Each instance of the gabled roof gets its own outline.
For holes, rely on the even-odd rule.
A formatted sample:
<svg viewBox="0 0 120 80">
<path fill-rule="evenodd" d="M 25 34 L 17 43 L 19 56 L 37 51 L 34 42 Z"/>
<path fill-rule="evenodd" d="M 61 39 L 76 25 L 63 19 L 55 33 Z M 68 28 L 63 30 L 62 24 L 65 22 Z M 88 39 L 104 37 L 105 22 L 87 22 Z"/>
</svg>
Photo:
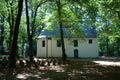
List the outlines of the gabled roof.
<svg viewBox="0 0 120 80">
<path fill-rule="evenodd" d="M 48 30 L 46 29 L 42 30 L 42 31 L 39 37 L 37 38 L 51 37 L 60 37 L 60 30 L 57 26 L 57 28 L 53 30 Z M 96 38 L 97 37 L 97 33 L 95 29 L 96 28 L 90 28 L 92 27 L 85 26 L 82 34 L 84 34 L 84 37 L 91 38 Z M 70 32 L 69 28 L 63 28 L 64 36 L 65 37 L 73 38 L 74 36 L 74 38 L 79 37 L 80 37 L 80 36 L 73 34 Z M 81 32 L 80 33 L 81 35 Z"/>
</svg>

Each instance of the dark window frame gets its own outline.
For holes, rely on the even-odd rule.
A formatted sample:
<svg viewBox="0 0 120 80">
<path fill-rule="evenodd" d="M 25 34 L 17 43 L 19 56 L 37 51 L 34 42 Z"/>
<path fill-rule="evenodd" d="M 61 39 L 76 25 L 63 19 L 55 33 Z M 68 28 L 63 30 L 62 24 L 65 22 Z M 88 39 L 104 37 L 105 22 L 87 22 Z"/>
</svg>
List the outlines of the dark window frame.
<svg viewBox="0 0 120 80">
<path fill-rule="evenodd" d="M 88 41 L 89 44 L 92 44 L 93 42 L 92 38 L 91 40 L 90 38 Z"/>
<path fill-rule="evenodd" d="M 51 40 L 51 37 L 46 38 L 49 40 Z"/>
<path fill-rule="evenodd" d="M 78 47 L 78 40 L 74 40 L 73 43 L 74 41 L 74 47 Z"/>
<path fill-rule="evenodd" d="M 57 47 L 61 47 L 62 46 L 61 41 L 62 40 L 57 40 Z"/>
<path fill-rule="evenodd" d="M 45 40 L 42 40 L 42 47 L 45 47 Z"/>
</svg>

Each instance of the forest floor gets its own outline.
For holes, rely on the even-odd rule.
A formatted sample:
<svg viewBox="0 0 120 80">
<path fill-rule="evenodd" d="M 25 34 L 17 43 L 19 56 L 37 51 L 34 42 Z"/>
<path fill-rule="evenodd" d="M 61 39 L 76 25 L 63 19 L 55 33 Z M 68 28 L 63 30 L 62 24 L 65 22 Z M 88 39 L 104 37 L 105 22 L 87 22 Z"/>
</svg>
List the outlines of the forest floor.
<svg viewBox="0 0 120 80">
<path fill-rule="evenodd" d="M 0 80 L 7 80 L 5 79 L 10 80 L 120 80 L 120 61 L 115 59 L 110 60 L 106 59 L 70 59 L 68 62 L 63 64 L 62 62 L 59 64 L 57 64 L 57 61 L 53 66 L 52 61 L 48 66 L 47 62 L 46 64 L 41 66 L 42 65 L 36 65 L 36 66 L 34 65 L 30 67 L 31 66 L 24 66 L 20 67 L 20 65 L 16 67 L 16 68 L 13 72 L 12 76 L 7 76 L 8 68 L 4 66 L 0 68 Z"/>
</svg>

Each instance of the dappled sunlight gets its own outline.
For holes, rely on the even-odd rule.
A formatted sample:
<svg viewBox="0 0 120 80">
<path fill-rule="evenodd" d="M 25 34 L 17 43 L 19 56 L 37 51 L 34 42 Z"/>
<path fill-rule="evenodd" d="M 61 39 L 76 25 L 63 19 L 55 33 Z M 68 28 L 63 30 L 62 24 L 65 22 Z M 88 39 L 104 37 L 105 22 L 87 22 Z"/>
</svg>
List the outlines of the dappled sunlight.
<svg viewBox="0 0 120 80">
<path fill-rule="evenodd" d="M 57 72 L 65 72 L 64 68 L 63 68 L 60 66 L 52 66 L 51 65 L 50 70 L 55 70 Z"/>
<path fill-rule="evenodd" d="M 23 74 L 25 73 L 21 74 L 18 74 L 16 78 L 23 79 L 28 79 L 26 78 L 31 75 L 27 74 Z"/>
<path fill-rule="evenodd" d="M 27 70 L 24 72 L 24 71 L 18 74 L 17 74 L 16 78 L 18 79 L 25 80 L 27 79 L 38 80 L 42 79 L 47 80 L 51 80 L 51 78 L 47 77 L 42 78 L 43 75 L 49 74 L 49 71 L 53 71 L 55 73 L 59 73 L 56 75 L 58 75 L 65 72 L 65 69 L 63 67 L 67 65 L 54 65 L 50 64 L 49 66 L 47 65 L 42 66 L 38 66 L 38 68 L 33 67 L 33 66 L 29 68 L 23 70 Z M 51 73 L 50 75 L 52 75 Z M 46 64 L 46 63 L 45 62 L 45 64 Z"/>
<path fill-rule="evenodd" d="M 17 74 L 16 78 L 19 79 L 23 79 L 21 80 L 26 79 L 27 79 L 31 77 L 38 79 L 42 78 L 39 76 L 43 73 L 35 73 L 37 74 L 33 73 L 20 73 L 22 74 Z"/>
<path fill-rule="evenodd" d="M 64 68 L 61 66 L 42 66 L 44 67 L 40 66 L 39 69 L 40 70 L 53 70 L 57 72 L 65 72 Z"/>
<path fill-rule="evenodd" d="M 113 66 L 120 66 L 120 61 L 94 61 L 92 62 L 96 63 L 100 65 Z"/>
<path fill-rule="evenodd" d="M 15 78 L 10 80 L 62 80 L 60 79 L 65 80 L 96 80 L 120 80 L 120 77 L 118 76 L 116 76 L 120 74 L 120 61 L 116 60 L 96 60 L 98 59 L 90 60 L 85 60 L 81 59 L 75 60 L 70 60 L 68 64 L 66 61 L 65 65 L 62 61 L 48 59 L 44 60 L 46 59 L 36 60 L 34 58 L 34 61 L 30 66 L 26 59 L 25 61 L 17 61 L 18 64 L 14 72 L 14 76 L 9 78 Z M 6 73 L 3 73 L 6 69 L 2 70 L 0 72 L 3 71 L 0 74 L 0 80 L 4 80 L 6 76 Z M 22 62 L 24 63 L 23 66 L 21 66 L 22 64 Z M 37 67 L 36 65 L 37 62 Z"/>
</svg>

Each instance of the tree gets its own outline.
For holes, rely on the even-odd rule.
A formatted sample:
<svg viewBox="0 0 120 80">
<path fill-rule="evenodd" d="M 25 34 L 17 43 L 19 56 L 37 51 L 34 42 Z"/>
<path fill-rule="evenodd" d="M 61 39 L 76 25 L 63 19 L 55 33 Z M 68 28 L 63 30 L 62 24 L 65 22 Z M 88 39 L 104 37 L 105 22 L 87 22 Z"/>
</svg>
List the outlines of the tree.
<svg viewBox="0 0 120 80">
<path fill-rule="evenodd" d="M 48 27 L 55 26 L 55 27 L 58 27 L 55 25 L 57 23 L 58 26 L 59 26 L 60 29 L 60 36 L 61 36 L 61 45 L 62 45 L 62 59 L 65 60 L 67 59 L 67 56 L 65 52 L 65 45 L 64 44 L 63 22 L 62 19 L 63 19 L 63 16 L 62 15 L 63 4 L 61 3 L 61 0 L 55 0 L 55 2 L 52 2 L 52 1 L 48 4 L 53 6 L 54 5 L 55 7 L 54 8 L 52 7 L 53 10 L 49 10 L 49 13 L 54 15 L 51 15 L 51 16 L 49 15 L 50 17 L 47 18 L 48 19 L 48 22 L 46 22 L 46 24 Z M 50 6 L 49 6 L 50 7 Z M 48 15 L 47 15 L 48 16 Z M 53 17 L 54 16 L 54 17 Z M 50 24 L 50 25 L 49 25 Z"/>
<path fill-rule="evenodd" d="M 23 4 L 23 0 L 19 0 L 18 3 L 18 11 L 15 23 L 15 25 L 14 30 L 15 28 L 12 42 L 12 45 L 9 58 L 10 61 L 9 66 L 11 68 L 15 68 L 16 64 L 16 57 L 17 45 L 18 35 L 19 31 L 19 27 L 22 13 Z"/>
<path fill-rule="evenodd" d="M 26 39 L 27 33 L 26 28 L 27 30 L 26 25 L 26 18 L 25 14 L 22 14 L 22 15 L 21 19 L 22 17 L 21 22 L 19 31 L 18 42 L 18 57 L 25 57 L 26 53 L 25 55 L 25 45 L 27 42 L 27 37 Z"/>
<path fill-rule="evenodd" d="M 17 13 L 16 9 L 18 6 L 17 5 L 17 1 L 9 0 L 5 0 L 7 9 L 6 8 L 7 15 L 5 16 L 7 21 L 9 24 L 10 29 L 10 33 L 9 36 L 10 34 L 9 39 L 9 53 L 12 45 L 13 36 L 15 23 L 15 19 L 17 14 L 15 13 Z"/>
<path fill-rule="evenodd" d="M 5 36 L 5 31 L 6 25 L 5 27 L 7 13 L 7 9 L 5 1 L 1 1 L 0 4 L 1 5 L 0 8 L 1 9 L 0 12 L 0 42 L 1 52 L 0 53 L 4 53 L 4 46 L 5 48 L 4 44 Z M 3 9 L 3 7 L 4 7 L 4 8 Z"/>
<path fill-rule="evenodd" d="M 82 13 L 81 15 L 82 10 L 79 8 L 78 8 L 79 6 L 78 5 L 74 5 L 71 1 L 67 0 L 64 1 L 60 0 L 57 0 L 49 2 L 48 8 L 49 7 L 51 8 L 46 10 L 49 10 L 47 11 L 47 15 L 45 16 L 47 16 L 45 20 L 46 22 L 47 29 L 51 29 L 54 30 L 55 28 L 59 28 L 60 32 L 60 36 L 62 47 L 62 59 L 65 60 L 67 59 L 67 56 L 65 50 L 64 39 L 65 35 L 64 34 L 63 29 L 67 28 L 72 34 L 79 36 L 81 36 L 81 33 L 83 34 L 85 33 L 82 33 L 83 32 L 83 28 L 80 27 L 84 27 L 79 25 L 81 25 L 80 23 L 82 20 Z"/>
<path fill-rule="evenodd" d="M 61 10 L 62 6 L 61 1 L 60 0 L 56 0 L 57 7 L 58 9 L 57 8 L 58 16 L 58 22 L 60 29 L 61 38 L 62 50 L 62 56 L 63 60 L 66 60 L 67 56 L 65 52 L 64 37 L 63 36 L 63 27 L 62 29 L 63 26 L 61 18 L 62 18 L 61 12 L 62 8 Z"/>
<path fill-rule="evenodd" d="M 111 52 L 108 48 L 107 46 L 108 51 L 107 49 L 107 54 L 108 52 L 109 51 L 109 53 L 115 53 L 116 53 L 116 48 L 117 50 L 118 55 L 119 53 L 119 49 L 120 51 L 119 44 L 119 40 L 120 34 L 119 36 L 120 31 L 119 28 L 120 30 L 119 25 L 120 27 L 119 22 L 120 18 L 119 20 L 120 15 L 119 17 L 120 7 L 118 6 L 120 3 L 119 1 L 107 1 L 101 0 L 103 1 L 97 1 L 97 3 L 99 6 L 99 16 L 100 16 L 102 21 L 105 21 L 103 22 L 105 25 L 107 19 L 107 23 L 109 20 L 109 24 L 108 29 L 103 32 L 102 30 L 102 35 L 104 32 L 105 35 L 103 36 L 107 36 L 106 40 L 107 38 L 107 42 L 109 38 L 109 44 L 110 44 L 109 46 L 110 49 L 112 47 L 115 49 Z M 116 46 L 113 46 L 112 45 L 111 43 L 113 43 L 115 45 L 114 43 L 115 43 L 116 40 Z M 100 23 L 100 26 L 102 29 L 101 25 Z M 107 44 L 108 45 L 108 41 Z M 109 55 L 111 54 L 108 54 Z"/>
<path fill-rule="evenodd" d="M 36 27 L 35 26 L 37 25 L 35 25 L 37 14 L 38 9 L 41 5 L 47 1 L 48 0 L 44 0 L 36 1 L 37 0 L 33 1 L 36 2 L 36 3 L 33 8 L 34 9 L 30 9 L 28 6 L 28 1 L 26 0 L 25 0 L 26 12 L 27 28 L 27 30 L 29 45 L 29 58 L 31 63 L 33 60 L 33 54 L 34 56 L 33 47 L 33 35 L 34 37 Z M 29 10 L 31 10 L 31 19 L 29 16 Z M 29 2 L 29 4 L 32 4 L 32 1 L 31 3 Z M 31 21 L 30 22 L 30 20 L 31 20 Z"/>
</svg>

